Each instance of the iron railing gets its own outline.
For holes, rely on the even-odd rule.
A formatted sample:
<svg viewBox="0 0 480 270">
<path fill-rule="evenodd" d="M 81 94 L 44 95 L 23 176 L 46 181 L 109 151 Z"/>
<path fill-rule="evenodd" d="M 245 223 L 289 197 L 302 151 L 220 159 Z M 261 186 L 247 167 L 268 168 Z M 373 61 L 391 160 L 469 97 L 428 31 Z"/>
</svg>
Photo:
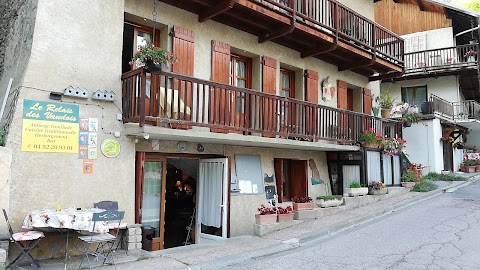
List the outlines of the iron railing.
<svg viewBox="0 0 480 270">
<path fill-rule="evenodd" d="M 122 75 L 123 92 L 123 114 L 124 122 L 135 122 L 142 126 L 146 124 L 165 126 L 173 128 L 187 129 L 193 126 L 209 127 L 211 131 L 223 133 L 240 133 L 246 135 L 253 135 L 315 141 L 320 139 L 342 143 L 351 144 L 358 142 L 363 131 L 371 127 L 389 137 L 401 137 L 401 128 L 398 121 L 379 118 L 368 115 L 260 92 L 163 71 L 148 73 L 143 69 L 136 69 Z"/>
<path fill-rule="evenodd" d="M 430 97 L 430 102 L 432 110 L 432 113 L 435 112 L 448 119 L 455 120 L 466 120 L 473 119 L 480 120 L 480 103 L 472 100 L 468 100 L 459 102 L 450 102 L 432 94 Z"/>
</svg>

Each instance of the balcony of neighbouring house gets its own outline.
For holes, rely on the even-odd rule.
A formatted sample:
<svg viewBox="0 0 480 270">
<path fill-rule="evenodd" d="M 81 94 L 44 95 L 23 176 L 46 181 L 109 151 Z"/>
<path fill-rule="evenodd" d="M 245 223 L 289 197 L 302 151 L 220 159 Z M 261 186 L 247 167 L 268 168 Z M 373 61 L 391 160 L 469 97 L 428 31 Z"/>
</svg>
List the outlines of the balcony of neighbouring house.
<svg viewBox="0 0 480 270">
<path fill-rule="evenodd" d="M 149 73 L 141 68 L 122 74 L 123 96 L 123 118 L 126 135 L 139 136 L 148 134 L 148 138 L 159 138 L 169 140 L 179 140 L 199 142 L 298 149 L 313 150 L 358 150 L 358 146 L 355 146 L 364 130 L 372 128 L 389 137 L 401 137 L 401 127 L 398 121 L 390 119 L 383 119 L 351 111 L 347 111 L 312 103 L 218 83 L 163 71 Z"/>
<path fill-rule="evenodd" d="M 473 100 L 469 100 L 458 102 L 451 102 L 441 98 L 435 95 L 430 95 L 430 102 L 431 113 L 435 114 L 436 116 L 455 123 L 459 123 L 463 126 L 476 130 L 480 130 L 480 103 Z"/>
<path fill-rule="evenodd" d="M 405 62 L 405 74 L 401 77 L 394 79 L 399 80 L 421 78 L 455 75 L 464 75 L 475 74 L 477 73 L 479 61 L 478 62 L 479 44 L 469 44 L 467 45 L 461 45 L 453 47 L 443 48 L 407 53 L 405 53 L 404 64 Z"/>
<path fill-rule="evenodd" d="M 249 33 L 258 37 L 258 42 L 271 41 L 300 52 L 302 58 L 312 56 L 337 66 L 339 71 L 350 70 L 368 77 L 372 80 L 384 79 L 401 75 L 403 71 L 403 55 L 404 43 L 401 37 L 334 0 L 320 0 L 316 1 L 298 0 L 230 0 L 226 1 L 208 0 L 187 0 L 181 1 L 165 0 L 160 1 L 197 14 L 200 22 L 211 19 L 221 23 Z"/>
</svg>

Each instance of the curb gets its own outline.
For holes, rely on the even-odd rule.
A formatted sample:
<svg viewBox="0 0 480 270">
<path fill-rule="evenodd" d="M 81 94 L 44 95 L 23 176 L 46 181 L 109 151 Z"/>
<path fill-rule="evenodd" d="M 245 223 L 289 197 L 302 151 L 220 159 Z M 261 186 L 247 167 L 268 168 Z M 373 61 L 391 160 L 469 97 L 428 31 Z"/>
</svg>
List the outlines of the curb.
<svg viewBox="0 0 480 270">
<path fill-rule="evenodd" d="M 415 205 L 445 193 L 453 192 L 459 188 L 466 186 L 480 179 L 480 175 L 476 175 L 466 179 L 466 181 L 459 184 L 453 183 L 442 189 L 438 189 L 434 191 L 416 196 L 390 205 L 366 215 L 332 224 L 322 230 L 309 233 L 303 235 L 298 238 L 295 238 L 284 241 L 280 244 L 270 246 L 237 254 L 222 257 L 188 266 L 181 269 L 196 270 L 220 269 L 251 259 L 271 255 L 311 244 L 324 240 L 326 238 L 336 234 L 367 223 L 388 215 L 394 212 L 405 210 Z"/>
</svg>

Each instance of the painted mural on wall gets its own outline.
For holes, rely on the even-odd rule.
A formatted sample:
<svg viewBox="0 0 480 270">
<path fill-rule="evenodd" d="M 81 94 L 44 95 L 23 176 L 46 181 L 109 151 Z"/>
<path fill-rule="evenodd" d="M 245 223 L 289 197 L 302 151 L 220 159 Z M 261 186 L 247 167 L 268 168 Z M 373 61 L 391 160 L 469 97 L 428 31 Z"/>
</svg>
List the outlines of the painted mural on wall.
<svg viewBox="0 0 480 270">
<path fill-rule="evenodd" d="M 79 149 L 79 105 L 29 100 L 24 100 L 23 106 L 22 139 L 21 150 L 31 152 L 46 152 L 69 153 L 78 153 Z"/>
<path fill-rule="evenodd" d="M 329 82 L 329 77 L 327 77 L 321 82 L 322 95 L 322 99 L 324 102 L 329 101 L 330 101 L 334 98 L 336 91 L 335 87 Z"/>
</svg>

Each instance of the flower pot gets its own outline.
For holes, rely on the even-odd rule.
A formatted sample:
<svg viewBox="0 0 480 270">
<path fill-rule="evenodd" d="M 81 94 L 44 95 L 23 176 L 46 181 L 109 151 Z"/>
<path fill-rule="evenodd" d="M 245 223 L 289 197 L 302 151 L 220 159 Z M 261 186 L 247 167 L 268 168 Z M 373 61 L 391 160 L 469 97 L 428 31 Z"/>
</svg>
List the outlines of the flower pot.
<svg viewBox="0 0 480 270">
<path fill-rule="evenodd" d="M 145 64 L 146 69 L 150 72 L 161 71 L 161 64 L 155 64 L 151 59 L 147 59 L 146 63 Z"/>
<path fill-rule="evenodd" d="M 458 169 L 462 172 L 465 172 L 466 171 L 465 166 L 464 164 L 460 164 L 460 168 Z"/>
<path fill-rule="evenodd" d="M 368 187 L 362 187 L 360 188 L 345 188 L 345 192 L 346 194 L 347 192 L 350 197 L 363 196 L 368 194 Z"/>
<path fill-rule="evenodd" d="M 333 207 L 335 207 L 343 204 L 343 198 L 341 199 L 330 199 L 332 200 L 317 199 L 316 204 L 318 206 L 322 208 Z"/>
<path fill-rule="evenodd" d="M 277 216 L 276 214 L 272 214 L 264 215 L 256 214 L 255 216 L 256 224 L 263 225 L 269 224 L 273 224 L 277 222 Z"/>
<path fill-rule="evenodd" d="M 407 120 L 406 119 L 403 123 L 403 127 L 411 127 L 412 123 L 411 121 Z"/>
<path fill-rule="evenodd" d="M 417 182 L 401 182 L 402 187 L 408 188 L 412 188 L 416 183 Z"/>
<path fill-rule="evenodd" d="M 383 109 L 382 107 L 381 112 L 382 119 L 383 118 L 389 118 L 391 113 L 391 109 Z"/>
<path fill-rule="evenodd" d="M 475 172 L 480 172 L 480 165 L 476 165 L 475 168 Z"/>
<path fill-rule="evenodd" d="M 463 145 L 459 145 L 455 148 L 460 149 L 464 149 L 464 146 Z"/>
<path fill-rule="evenodd" d="M 475 172 L 476 168 L 476 166 L 466 166 L 466 172 L 471 173 Z"/>
<path fill-rule="evenodd" d="M 313 202 L 309 202 L 307 203 L 293 203 L 293 209 L 297 211 L 306 210 L 313 210 L 314 208 L 314 204 Z"/>
<path fill-rule="evenodd" d="M 383 195 L 388 193 L 388 188 L 383 188 L 377 189 L 373 188 L 369 188 L 368 194 L 371 195 Z"/>
<path fill-rule="evenodd" d="M 378 148 L 378 144 L 375 143 L 361 142 L 361 146 L 363 147 L 370 148 Z"/>
<path fill-rule="evenodd" d="M 287 214 L 278 214 L 277 218 L 278 220 L 278 222 L 283 222 L 292 221 L 294 218 L 294 213 L 289 213 Z"/>
</svg>

